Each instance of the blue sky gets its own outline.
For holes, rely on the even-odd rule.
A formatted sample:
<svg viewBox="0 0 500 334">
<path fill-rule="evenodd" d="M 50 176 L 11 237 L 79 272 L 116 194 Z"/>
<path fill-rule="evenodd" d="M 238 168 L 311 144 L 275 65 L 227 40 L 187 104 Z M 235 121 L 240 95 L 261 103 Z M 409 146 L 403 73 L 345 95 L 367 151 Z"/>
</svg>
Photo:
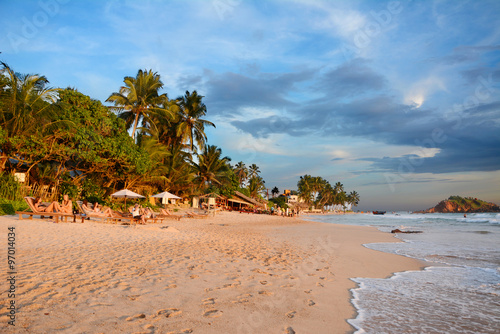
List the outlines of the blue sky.
<svg viewBox="0 0 500 334">
<path fill-rule="evenodd" d="M 300 176 L 306 174 L 324 177 L 332 183 L 340 181 L 348 191 L 355 190 L 361 195 L 360 210 L 412 210 L 428 208 L 451 195 L 474 196 L 500 204 L 500 2 L 496 1 L 264 1 L 219 0 L 199 1 L 74 1 L 63 0 L 14 1 L 0 0 L 0 59 L 18 72 L 45 75 L 54 87 L 71 87 L 102 101 L 119 89 L 125 76 L 134 76 L 139 69 L 152 69 L 160 74 L 169 97 L 176 98 L 188 90 L 196 90 L 203 96 L 208 109 L 208 117 L 218 128 L 208 130 L 209 143 L 219 146 L 233 161 L 259 165 L 268 188 L 294 189 Z"/>
</svg>

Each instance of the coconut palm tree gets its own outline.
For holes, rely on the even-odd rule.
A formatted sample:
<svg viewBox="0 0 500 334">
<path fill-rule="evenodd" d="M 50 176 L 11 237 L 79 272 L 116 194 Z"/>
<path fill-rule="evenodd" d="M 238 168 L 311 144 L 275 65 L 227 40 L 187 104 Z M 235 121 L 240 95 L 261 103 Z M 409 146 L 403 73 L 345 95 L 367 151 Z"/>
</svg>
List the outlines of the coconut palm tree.
<svg viewBox="0 0 500 334">
<path fill-rule="evenodd" d="M 358 202 L 359 202 L 360 198 L 359 194 L 355 191 L 351 191 L 347 197 L 348 202 L 353 206 L 357 206 Z"/>
<path fill-rule="evenodd" d="M 201 189 L 205 189 L 209 186 L 214 184 L 217 185 L 222 185 L 226 178 L 227 172 L 230 168 L 229 161 L 230 163 L 230 157 L 222 157 L 222 150 L 214 145 L 206 145 L 202 153 L 198 155 L 198 163 L 192 162 L 196 175 L 196 180 Z"/>
<path fill-rule="evenodd" d="M 252 164 L 249 168 L 249 170 L 248 177 L 251 178 L 259 176 L 260 172 L 261 172 L 259 168 L 256 164 Z"/>
<path fill-rule="evenodd" d="M 15 72 L 6 64 L 1 61 L 2 68 L 0 72 L 0 127 L 4 133 L 6 138 L 21 137 L 25 137 L 36 134 L 55 126 L 57 113 L 56 103 L 60 89 L 47 87 L 49 82 L 45 76 L 35 75 L 23 75 Z M 6 142 L 1 148 L 0 167 L 0 172 L 2 172 L 9 157 L 9 148 Z M 60 122 L 61 126 L 65 122 Z"/>
<path fill-rule="evenodd" d="M 235 175 L 239 178 L 238 179 L 240 188 L 247 178 L 248 174 L 248 170 L 245 164 L 241 161 L 235 165 L 234 170 Z"/>
<path fill-rule="evenodd" d="M 0 99 L 2 107 L 0 110 L 0 126 L 6 131 L 9 137 L 18 136 L 22 136 L 35 133 L 35 129 L 40 129 L 45 125 L 52 123 L 56 115 L 56 111 L 53 105 L 57 100 L 60 89 L 47 87 L 49 82 L 45 76 L 35 75 L 23 75 L 15 72 L 6 64 L 2 62 L 3 67 L 0 73 L 3 77 L 2 84 L 3 87 L 0 92 Z"/>
<path fill-rule="evenodd" d="M 195 90 L 193 93 L 186 91 L 185 95 L 177 99 L 177 103 L 179 107 L 178 120 L 176 126 L 176 137 L 181 138 L 181 142 L 184 143 L 189 144 L 192 151 L 195 151 L 195 142 L 202 151 L 207 140 L 207 137 L 205 133 L 205 126 L 216 126 L 211 122 L 200 118 L 206 115 L 207 110 L 206 106 L 202 101 L 203 96 L 199 95 Z"/>
<path fill-rule="evenodd" d="M 276 195 L 280 194 L 279 193 L 279 189 L 275 186 L 271 191 L 271 192 L 273 196 L 273 198 L 277 196 Z"/>
<path fill-rule="evenodd" d="M 265 182 L 262 177 L 258 176 L 257 176 L 250 178 L 248 188 L 251 197 L 257 198 L 260 192 L 266 190 L 265 186 Z"/>
<path fill-rule="evenodd" d="M 132 138 L 135 138 L 137 127 L 140 119 L 142 118 L 144 124 L 148 123 L 149 117 L 158 109 L 168 110 L 164 107 L 168 100 L 167 94 L 159 94 L 159 90 L 164 86 L 160 79 L 160 75 L 155 72 L 144 70 L 139 70 L 136 77 L 124 77 L 124 85 L 120 88 L 119 92 L 113 92 L 105 102 L 113 102 L 116 108 L 120 113 L 119 117 L 126 121 L 127 128 L 130 128 L 133 123 Z"/>
</svg>

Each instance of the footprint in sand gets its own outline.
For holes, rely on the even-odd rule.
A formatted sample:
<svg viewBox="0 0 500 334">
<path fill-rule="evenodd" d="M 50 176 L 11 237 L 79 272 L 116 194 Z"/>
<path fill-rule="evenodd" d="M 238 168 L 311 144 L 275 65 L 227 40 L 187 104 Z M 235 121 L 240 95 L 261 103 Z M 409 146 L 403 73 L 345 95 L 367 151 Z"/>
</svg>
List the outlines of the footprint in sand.
<svg viewBox="0 0 500 334">
<path fill-rule="evenodd" d="M 293 329 L 292 327 L 286 327 L 284 330 L 283 334 L 294 334 L 296 333 Z"/>
<path fill-rule="evenodd" d="M 203 316 L 208 317 L 209 317 L 213 318 L 222 316 L 222 311 L 213 309 L 212 310 L 208 310 L 203 313 Z"/>
<path fill-rule="evenodd" d="M 317 282 L 316 285 L 320 287 L 324 287 L 325 286 L 321 283 Z"/>
<path fill-rule="evenodd" d="M 140 314 L 138 314 L 131 317 L 126 318 L 126 321 L 132 321 L 136 319 L 142 319 L 146 318 L 146 315 L 142 313 Z"/>
<path fill-rule="evenodd" d="M 265 285 L 269 284 L 268 283 L 267 281 L 260 281 L 260 284 Z"/>
<path fill-rule="evenodd" d="M 295 311 L 291 311 L 289 312 L 285 315 L 289 318 L 294 318 L 294 317 L 297 312 Z"/>
<path fill-rule="evenodd" d="M 215 304 L 215 298 L 208 298 L 203 300 L 202 299 L 203 305 L 205 305 Z"/>
<path fill-rule="evenodd" d="M 174 317 L 178 316 L 182 314 L 182 311 L 179 309 L 174 308 L 171 308 L 167 309 L 163 309 L 156 311 L 157 315 L 165 315 L 166 318 Z"/>
<path fill-rule="evenodd" d="M 269 291 L 262 290 L 262 291 L 257 292 L 261 295 L 264 295 L 269 296 L 274 294 L 273 292 L 269 292 Z"/>
<path fill-rule="evenodd" d="M 308 300 L 307 304 L 309 305 L 307 306 L 312 306 L 316 304 L 313 300 Z"/>
<path fill-rule="evenodd" d="M 290 284 L 282 285 L 279 287 L 285 288 L 290 287 L 294 287 L 294 285 L 289 283 Z"/>
<path fill-rule="evenodd" d="M 188 334 L 193 332 L 193 330 L 189 328 L 190 329 L 184 329 L 180 331 L 170 332 L 166 333 L 169 334 Z"/>
</svg>

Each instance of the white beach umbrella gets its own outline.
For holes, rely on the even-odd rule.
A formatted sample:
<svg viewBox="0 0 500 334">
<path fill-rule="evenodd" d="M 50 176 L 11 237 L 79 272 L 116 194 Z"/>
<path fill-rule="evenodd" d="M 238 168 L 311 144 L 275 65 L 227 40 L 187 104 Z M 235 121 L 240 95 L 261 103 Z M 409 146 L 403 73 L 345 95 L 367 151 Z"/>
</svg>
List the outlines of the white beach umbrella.
<svg viewBox="0 0 500 334">
<path fill-rule="evenodd" d="M 181 199 L 181 198 L 167 191 L 161 193 L 153 195 L 152 197 L 164 199 Z"/>
<path fill-rule="evenodd" d="M 171 199 L 181 199 L 181 198 L 167 191 L 161 193 L 153 195 L 152 197 L 158 198 Z"/>
<path fill-rule="evenodd" d="M 127 198 L 145 198 L 145 197 L 141 195 L 127 189 L 123 189 L 110 195 L 113 197 L 120 198 L 125 198 L 125 206 Z"/>
</svg>

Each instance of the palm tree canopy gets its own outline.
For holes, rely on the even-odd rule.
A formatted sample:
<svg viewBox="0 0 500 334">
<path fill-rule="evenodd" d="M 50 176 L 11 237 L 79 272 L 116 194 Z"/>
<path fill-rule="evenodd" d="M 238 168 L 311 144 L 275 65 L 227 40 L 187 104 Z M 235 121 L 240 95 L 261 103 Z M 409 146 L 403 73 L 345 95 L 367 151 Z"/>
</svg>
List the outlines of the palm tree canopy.
<svg viewBox="0 0 500 334">
<path fill-rule="evenodd" d="M 177 137 L 182 138 L 182 142 L 189 144 L 192 151 L 196 150 L 194 144 L 195 142 L 202 151 L 207 140 L 207 137 L 205 133 L 205 126 L 215 126 L 212 122 L 200 118 L 206 115 L 207 110 L 206 106 L 202 101 L 203 96 L 199 95 L 195 90 L 193 93 L 186 91 L 185 95 L 177 99 L 177 103 L 179 106 L 179 120 L 177 125 L 176 134 Z"/>
<path fill-rule="evenodd" d="M 113 102 L 115 106 L 120 112 L 120 117 L 125 120 L 129 129 L 133 123 L 132 137 L 134 138 L 139 120 L 143 117 L 143 123 L 148 123 L 145 120 L 149 118 L 154 110 L 160 108 L 169 100 L 166 94 L 159 94 L 159 90 L 164 86 L 157 72 L 139 70 L 136 77 L 124 77 L 124 86 L 121 87 L 119 92 L 112 93 L 105 102 Z"/>
</svg>

